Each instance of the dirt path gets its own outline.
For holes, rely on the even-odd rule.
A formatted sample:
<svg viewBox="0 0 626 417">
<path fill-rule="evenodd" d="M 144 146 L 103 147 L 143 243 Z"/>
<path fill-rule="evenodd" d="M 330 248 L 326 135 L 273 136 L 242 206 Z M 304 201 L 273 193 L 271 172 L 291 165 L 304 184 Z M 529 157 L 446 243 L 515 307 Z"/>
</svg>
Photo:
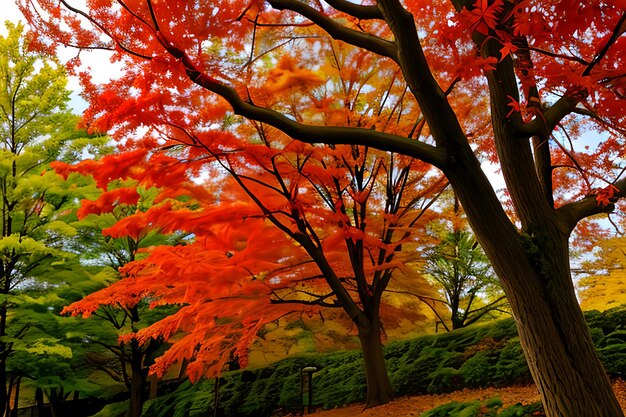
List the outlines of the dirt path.
<svg viewBox="0 0 626 417">
<path fill-rule="evenodd" d="M 353 405 L 341 408 L 316 412 L 310 415 L 316 417 L 417 417 L 422 413 L 438 406 L 452 401 L 467 402 L 479 399 L 484 400 L 498 396 L 503 402 L 505 407 L 519 403 L 527 404 L 539 401 L 539 394 L 534 386 L 519 386 L 521 387 L 492 388 L 473 390 L 467 389 L 448 394 L 436 395 L 428 395 L 398 398 L 391 403 L 386 405 L 364 410 L 362 405 Z M 626 410 L 626 382 L 618 379 L 613 385 L 623 410 Z"/>
</svg>

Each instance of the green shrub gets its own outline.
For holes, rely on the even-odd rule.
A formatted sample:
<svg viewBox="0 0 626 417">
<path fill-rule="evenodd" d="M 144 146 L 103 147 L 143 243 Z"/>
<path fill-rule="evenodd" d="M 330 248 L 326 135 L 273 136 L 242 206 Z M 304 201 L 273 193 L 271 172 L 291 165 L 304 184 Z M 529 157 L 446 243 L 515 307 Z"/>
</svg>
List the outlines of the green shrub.
<svg viewBox="0 0 626 417">
<path fill-rule="evenodd" d="M 616 330 L 622 329 L 626 329 L 626 315 L 624 306 L 616 307 L 602 312 L 596 311 L 598 310 L 584 312 L 588 325 L 593 329 L 601 329 L 604 335 L 606 335 Z"/>
<path fill-rule="evenodd" d="M 448 367 L 444 367 L 430 374 L 431 381 L 427 389 L 428 393 L 437 394 L 451 392 L 463 388 L 463 375 L 456 369 Z"/>
<path fill-rule="evenodd" d="M 128 410 L 129 405 L 128 401 L 121 401 L 123 402 L 118 402 L 107 404 L 104 408 L 91 417 L 124 417 Z"/>
<path fill-rule="evenodd" d="M 517 335 L 517 329 L 515 323 L 515 321 L 511 318 L 496 321 L 492 323 L 488 326 L 489 331 L 488 335 L 495 340 L 498 341 L 518 336 Z"/>
<path fill-rule="evenodd" d="M 603 339 L 602 344 L 606 346 L 611 345 L 617 345 L 626 344 L 626 330 L 618 329 L 608 334 L 604 340 Z"/>
<path fill-rule="evenodd" d="M 421 417 L 448 417 L 452 416 L 461 417 L 473 417 L 477 416 L 480 409 L 480 403 L 478 401 L 470 403 L 462 403 L 454 402 L 442 405 L 431 410 L 421 414 Z"/>
<path fill-rule="evenodd" d="M 497 398 L 493 398 L 482 403 L 478 401 L 461 403 L 457 402 L 447 403 L 421 414 L 421 417 L 534 417 L 545 416 L 541 403 L 535 403 L 528 405 L 517 404 L 508 408 L 500 410 L 503 404 L 501 400 Z"/>
<path fill-rule="evenodd" d="M 411 395 L 427 393 L 428 388 L 431 382 L 430 375 L 443 365 L 453 353 L 449 352 L 442 348 L 433 348 L 427 347 L 420 354 L 412 359 L 408 358 L 398 364 L 393 368 L 389 369 L 392 385 L 399 395 Z"/>
<path fill-rule="evenodd" d="M 614 345 L 609 345 L 602 348 L 598 349 L 598 353 L 604 365 L 606 370 L 610 375 L 615 376 L 624 377 L 626 374 L 626 344 L 612 344 Z"/>
<path fill-rule="evenodd" d="M 530 377 L 516 333 L 515 322 L 510 318 L 491 323 L 442 334 L 425 336 L 408 341 L 390 342 L 384 350 L 391 382 L 398 396 L 446 392 L 463 387 L 459 384 L 474 387 L 529 382 Z M 300 369 L 306 366 L 314 366 L 321 370 L 313 376 L 313 404 L 318 407 L 331 408 L 364 400 L 366 393 L 366 384 L 360 351 L 344 351 L 330 354 L 313 354 L 289 358 L 262 369 L 237 371 L 225 374 L 220 388 L 219 415 L 235 415 L 243 417 L 269 416 L 272 411 L 279 409 L 283 412 L 298 412 L 301 406 L 300 381 Z M 600 356 L 611 376 L 626 376 L 626 309 L 616 308 L 601 313 L 596 311 L 585 313 Z M 146 402 L 143 415 L 147 417 L 197 417 L 212 414 L 213 400 L 213 379 L 192 384 L 183 382 L 174 392 Z M 519 405 L 501 411 L 500 417 L 526 416 L 528 407 Z M 458 412 L 470 412 L 473 403 Z M 464 417 L 464 414 L 440 414 L 445 416 Z"/>
<path fill-rule="evenodd" d="M 532 380 L 518 337 L 510 339 L 501 351 L 495 367 L 495 373 L 493 379 L 497 385 L 508 385 L 515 384 L 530 383 Z"/>
<path fill-rule="evenodd" d="M 476 388 L 489 386 L 493 381 L 493 376 L 496 372 L 496 361 L 490 356 L 490 352 L 481 352 L 471 357 L 461 366 L 459 370 L 465 382 L 466 386 Z"/>
<path fill-rule="evenodd" d="M 502 410 L 498 417 L 536 417 L 545 416 L 542 404 L 539 402 L 528 405 L 523 405 L 519 403 L 515 405 Z"/>
<path fill-rule="evenodd" d="M 313 405 L 325 408 L 333 408 L 345 404 L 364 401 L 366 393 L 366 379 L 361 357 L 355 357 L 352 361 L 348 361 L 338 366 L 330 366 L 313 375 Z"/>
<path fill-rule="evenodd" d="M 497 411 L 502 407 L 502 403 L 499 399 L 495 398 L 482 403 L 478 401 L 465 403 L 453 402 L 442 405 L 431 410 L 421 414 L 421 417 L 492 417 L 497 417 Z"/>
</svg>

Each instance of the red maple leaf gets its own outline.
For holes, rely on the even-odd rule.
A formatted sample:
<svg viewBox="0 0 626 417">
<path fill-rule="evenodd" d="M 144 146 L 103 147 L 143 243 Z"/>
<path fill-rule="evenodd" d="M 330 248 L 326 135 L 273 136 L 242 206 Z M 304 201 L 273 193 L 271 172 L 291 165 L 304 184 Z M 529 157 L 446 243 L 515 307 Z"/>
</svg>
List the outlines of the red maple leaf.
<svg viewBox="0 0 626 417">
<path fill-rule="evenodd" d="M 490 6 L 488 0 L 476 0 L 474 7 L 470 10 L 464 9 L 459 16 L 468 23 L 471 31 L 477 31 L 482 34 L 487 35 L 490 29 L 495 29 L 499 20 L 498 15 L 503 10 L 503 0 L 495 0 Z"/>
</svg>

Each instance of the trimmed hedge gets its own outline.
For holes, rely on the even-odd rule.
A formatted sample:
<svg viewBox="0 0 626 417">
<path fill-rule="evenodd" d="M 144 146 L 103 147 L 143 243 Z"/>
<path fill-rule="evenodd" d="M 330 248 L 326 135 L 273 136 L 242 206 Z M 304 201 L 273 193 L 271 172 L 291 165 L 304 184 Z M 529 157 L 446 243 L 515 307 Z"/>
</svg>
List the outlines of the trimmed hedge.
<svg viewBox="0 0 626 417">
<path fill-rule="evenodd" d="M 386 361 L 392 385 L 398 396 L 450 392 L 464 387 L 505 386 L 532 382 L 518 339 L 514 320 L 504 319 L 490 324 L 474 326 L 443 334 L 423 336 L 412 340 L 389 342 L 385 348 Z M 319 408 L 332 408 L 365 400 L 366 384 L 360 351 L 343 351 L 330 354 L 312 354 L 289 358 L 262 369 L 236 371 L 224 374 L 220 382 L 218 416 L 264 417 L 295 412 L 301 410 L 300 385 L 300 368 L 313 365 L 320 370 L 313 377 L 313 404 Z M 601 312 L 593 311 L 586 314 L 598 352 L 611 376 L 622 377 L 626 374 L 626 307 Z M 191 417 L 213 415 L 214 380 L 195 383 L 184 382 L 172 393 L 147 402 L 144 408 L 143 417 Z M 526 414 L 506 414 L 504 409 L 498 416 L 523 416 Z"/>
</svg>

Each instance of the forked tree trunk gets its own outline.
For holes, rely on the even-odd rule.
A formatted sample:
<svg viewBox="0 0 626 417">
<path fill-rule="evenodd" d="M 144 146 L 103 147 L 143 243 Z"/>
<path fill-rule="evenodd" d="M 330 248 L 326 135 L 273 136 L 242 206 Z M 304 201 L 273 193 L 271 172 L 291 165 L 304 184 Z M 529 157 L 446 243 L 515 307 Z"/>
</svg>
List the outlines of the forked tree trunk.
<svg viewBox="0 0 626 417">
<path fill-rule="evenodd" d="M 380 323 L 377 316 L 374 320 L 371 320 L 369 326 L 362 326 L 358 328 L 358 335 L 362 350 L 367 384 L 366 404 L 365 408 L 386 404 L 394 398 L 394 394 L 388 374 L 383 352 L 383 346 L 381 340 L 381 334 Z"/>
</svg>

